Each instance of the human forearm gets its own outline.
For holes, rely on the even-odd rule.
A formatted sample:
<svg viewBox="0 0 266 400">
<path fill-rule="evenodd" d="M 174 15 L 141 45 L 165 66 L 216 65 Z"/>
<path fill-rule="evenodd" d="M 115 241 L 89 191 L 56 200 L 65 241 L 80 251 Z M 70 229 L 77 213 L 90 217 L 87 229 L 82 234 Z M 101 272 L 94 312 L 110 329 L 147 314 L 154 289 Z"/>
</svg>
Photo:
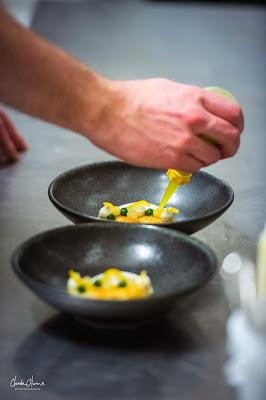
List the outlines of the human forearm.
<svg viewBox="0 0 266 400">
<path fill-rule="evenodd" d="M 92 71 L 87 67 L 62 50 L 57 48 L 40 37 L 16 23 L 1 7 L 0 10 L 0 100 L 24 112 L 75 131 L 88 133 L 93 126 L 94 122 L 102 111 L 107 95 L 107 81 Z"/>
<path fill-rule="evenodd" d="M 237 151 L 240 141 L 240 134 L 243 129 L 243 115 L 239 106 L 223 97 L 194 86 L 182 84 L 164 79 L 155 79 L 135 81 L 111 81 L 101 77 L 63 51 L 57 48 L 14 22 L 3 10 L 0 17 L 0 99 L 18 109 L 32 115 L 83 134 L 99 147 L 129 163 L 147 167 L 160 168 L 174 168 L 193 172 L 204 166 L 208 166 L 222 158 L 233 156 Z M 215 141 L 218 147 L 212 145 L 201 139 L 203 134 Z"/>
</svg>

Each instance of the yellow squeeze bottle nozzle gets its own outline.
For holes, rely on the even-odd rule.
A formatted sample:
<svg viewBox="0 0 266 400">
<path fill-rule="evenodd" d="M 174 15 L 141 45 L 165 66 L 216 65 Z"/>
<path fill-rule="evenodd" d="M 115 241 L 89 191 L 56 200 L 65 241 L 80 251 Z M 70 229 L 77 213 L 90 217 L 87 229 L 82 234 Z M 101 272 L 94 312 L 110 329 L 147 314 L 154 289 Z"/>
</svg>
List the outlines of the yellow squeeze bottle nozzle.
<svg viewBox="0 0 266 400">
<path fill-rule="evenodd" d="M 168 169 L 167 174 L 170 180 L 159 205 L 159 208 L 164 208 L 174 193 L 179 187 L 180 186 L 186 184 L 190 181 L 192 174 L 187 172 L 179 171 L 172 169 Z"/>
</svg>

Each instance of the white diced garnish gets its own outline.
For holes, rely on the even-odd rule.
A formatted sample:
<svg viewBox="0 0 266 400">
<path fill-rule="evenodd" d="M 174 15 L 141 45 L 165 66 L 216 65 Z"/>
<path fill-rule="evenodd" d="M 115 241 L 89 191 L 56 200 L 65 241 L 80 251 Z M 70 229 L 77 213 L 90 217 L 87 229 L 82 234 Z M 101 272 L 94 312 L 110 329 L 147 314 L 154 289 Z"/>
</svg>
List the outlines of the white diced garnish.
<svg viewBox="0 0 266 400">
<path fill-rule="evenodd" d="M 105 206 L 103 207 L 99 210 L 99 212 L 98 217 L 101 218 L 107 218 L 111 213 L 111 211 L 109 207 Z"/>
<path fill-rule="evenodd" d="M 133 209 L 136 211 L 138 217 L 140 217 L 145 215 L 146 207 L 143 205 L 141 205 Z"/>
<path fill-rule="evenodd" d="M 164 222 L 169 222 L 173 220 L 173 214 L 166 209 L 166 210 L 162 212 L 161 217 L 161 218 L 163 221 Z"/>
<path fill-rule="evenodd" d="M 75 289 L 77 286 L 77 284 L 75 280 L 71 278 L 69 278 L 67 282 L 67 288 L 70 289 Z"/>
</svg>

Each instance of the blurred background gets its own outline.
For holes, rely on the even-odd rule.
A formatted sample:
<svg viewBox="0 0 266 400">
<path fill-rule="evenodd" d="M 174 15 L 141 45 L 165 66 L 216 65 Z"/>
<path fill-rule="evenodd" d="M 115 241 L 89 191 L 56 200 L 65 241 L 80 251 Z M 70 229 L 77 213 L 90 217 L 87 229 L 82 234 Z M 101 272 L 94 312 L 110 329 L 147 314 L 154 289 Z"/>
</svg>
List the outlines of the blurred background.
<svg viewBox="0 0 266 400">
<path fill-rule="evenodd" d="M 77 389 L 88 400 L 88 389 L 96 394 L 94 398 L 117 400 L 116 394 L 121 388 L 126 399 L 138 399 L 226 400 L 235 398 L 224 381 L 223 370 L 225 355 L 225 328 L 229 312 L 219 274 L 199 293 L 187 312 L 181 315 L 177 312 L 174 326 L 162 326 L 158 340 L 147 331 L 144 345 L 140 336 L 134 341 L 130 334 L 127 341 L 118 336 L 117 343 L 112 343 L 111 335 L 106 345 L 106 335 L 91 334 L 80 342 L 79 334 L 57 315 L 54 310 L 43 304 L 21 285 L 10 269 L 10 256 L 14 248 L 22 241 L 39 232 L 69 223 L 50 203 L 47 194 L 48 185 L 59 173 L 78 165 L 111 159 L 111 156 L 100 150 L 80 136 L 33 118 L 1 105 L 5 108 L 17 128 L 28 141 L 30 148 L 17 163 L 1 167 L 0 210 L 0 242 L 1 268 L 1 291 L 0 312 L 3 317 L 0 337 L 1 343 L 0 356 L 5 362 L 5 373 L 1 379 L 4 397 L 14 399 L 14 392 L 8 391 L 8 381 L 16 374 L 30 374 L 38 372 L 40 377 L 48 380 L 47 391 L 51 399 L 71 398 L 77 399 Z M 7 7 L 18 20 L 58 46 L 63 48 L 102 74 L 114 79 L 128 79 L 164 77 L 181 82 L 202 86 L 220 86 L 230 91 L 242 105 L 245 117 L 245 127 L 239 152 L 235 157 L 211 166 L 208 170 L 227 180 L 235 190 L 235 201 L 228 211 L 217 221 L 195 235 L 215 250 L 220 263 L 230 251 L 237 251 L 255 260 L 258 233 L 262 230 L 266 215 L 266 163 L 265 159 L 266 139 L 266 54 L 265 50 L 266 32 L 266 14 L 264 6 L 258 2 L 196 2 L 129 0 L 4 0 Z M 39 399 L 47 399 L 46 393 L 41 391 Z M 92 379 L 88 380 L 88 373 L 94 374 Z"/>
<path fill-rule="evenodd" d="M 17 19 L 57 45 L 65 49 L 100 73 L 115 79 L 129 79 L 155 77 L 166 77 L 173 80 L 203 86 L 218 86 L 226 88 L 236 96 L 243 108 L 246 122 L 240 150 L 236 157 L 208 168 L 229 181 L 237 193 L 243 194 L 241 202 L 237 196 L 233 206 L 224 218 L 246 236 L 254 237 L 261 230 L 265 213 L 265 157 L 261 150 L 266 148 L 265 120 L 266 67 L 265 44 L 265 9 L 256 2 L 194 2 L 131 0 L 49 0 L 45 1 L 31 0 L 5 0 L 6 5 Z M 46 171 L 40 171 L 39 179 L 49 182 L 54 176 L 55 166 L 58 173 L 79 164 L 113 158 L 76 135 L 67 135 L 62 129 L 9 110 L 10 115 L 20 131 L 29 141 L 31 148 L 22 161 L 33 158 L 39 163 L 47 162 Z M 61 217 L 54 210 L 53 221 L 59 221 Z M 246 205 L 246 198 L 252 199 L 252 209 Z M 53 171 L 53 176 L 49 176 L 49 166 Z M 51 146 L 43 146 L 48 140 Z M 42 147 L 42 155 L 38 149 Z M 19 174 L 24 174 L 21 168 Z"/>
</svg>

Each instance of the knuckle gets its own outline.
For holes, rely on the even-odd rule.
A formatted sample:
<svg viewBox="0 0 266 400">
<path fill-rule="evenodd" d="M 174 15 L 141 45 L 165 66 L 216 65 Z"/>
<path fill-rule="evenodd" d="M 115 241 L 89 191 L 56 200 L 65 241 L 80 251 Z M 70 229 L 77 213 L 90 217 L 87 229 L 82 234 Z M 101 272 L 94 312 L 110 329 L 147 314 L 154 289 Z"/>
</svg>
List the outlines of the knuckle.
<svg viewBox="0 0 266 400">
<path fill-rule="evenodd" d="M 165 148 L 163 152 L 161 154 L 161 160 L 166 163 L 165 164 L 173 166 L 176 164 L 177 160 L 180 156 L 181 155 L 180 150 L 178 147 L 174 148 L 173 147 L 171 148 Z"/>
<path fill-rule="evenodd" d="M 230 148 L 227 152 L 227 157 L 232 157 L 236 154 L 237 150 L 234 148 Z"/>
<path fill-rule="evenodd" d="M 188 172 L 194 173 L 198 171 L 199 169 L 204 167 L 207 166 L 203 163 L 202 163 L 198 165 L 189 166 L 188 168 Z"/>
<path fill-rule="evenodd" d="M 193 144 L 194 138 L 192 134 L 184 134 L 181 140 L 180 139 L 180 143 L 176 146 L 179 148 L 179 147 L 184 148 L 188 148 Z"/>
<path fill-rule="evenodd" d="M 193 85 L 189 85 L 187 86 L 190 93 L 196 103 L 198 103 L 202 104 L 203 96 L 203 92 L 202 88 Z"/>
<path fill-rule="evenodd" d="M 221 156 L 221 153 L 218 149 L 216 152 L 214 148 L 213 151 L 211 155 L 210 154 L 209 162 L 210 164 L 215 163 L 220 160 Z"/>
<path fill-rule="evenodd" d="M 242 111 L 239 105 L 235 104 L 232 104 L 231 107 L 231 113 L 233 117 L 235 120 L 240 122 L 242 119 Z"/>
<path fill-rule="evenodd" d="M 239 147 L 239 142 L 235 142 L 228 150 L 226 154 L 228 158 L 229 157 L 233 157 L 236 154 Z"/>
<path fill-rule="evenodd" d="M 235 155 L 238 150 L 240 146 L 240 138 L 236 141 L 235 146 L 235 153 L 234 153 Z"/>
<path fill-rule="evenodd" d="M 239 143 L 240 137 L 240 130 L 238 129 L 232 129 L 230 133 L 230 139 L 232 143 L 235 143 L 233 144 Z"/>
<path fill-rule="evenodd" d="M 188 125 L 189 126 L 193 128 L 204 125 L 206 123 L 206 119 L 203 113 L 198 111 L 190 112 L 186 115 L 186 121 Z"/>
<path fill-rule="evenodd" d="M 194 165 L 193 166 L 189 164 L 190 165 L 184 165 L 186 166 L 182 167 L 182 170 L 186 170 L 188 172 L 192 173 L 192 174 L 196 172 L 201 168 Z M 176 169 L 180 169 L 178 165 L 176 168 Z"/>
<path fill-rule="evenodd" d="M 195 172 L 202 168 L 206 167 L 209 164 L 205 162 L 200 160 L 195 160 L 193 164 L 190 167 L 190 172 Z"/>
<path fill-rule="evenodd" d="M 201 127 L 207 124 L 207 119 L 205 114 L 200 109 L 196 108 L 195 109 L 189 110 L 186 115 L 185 117 L 186 123 L 192 128 L 201 126 L 199 127 Z"/>
<path fill-rule="evenodd" d="M 211 163 L 212 164 L 217 162 L 221 159 L 221 155 L 219 154 L 220 155 L 215 155 L 212 160 Z"/>
</svg>

